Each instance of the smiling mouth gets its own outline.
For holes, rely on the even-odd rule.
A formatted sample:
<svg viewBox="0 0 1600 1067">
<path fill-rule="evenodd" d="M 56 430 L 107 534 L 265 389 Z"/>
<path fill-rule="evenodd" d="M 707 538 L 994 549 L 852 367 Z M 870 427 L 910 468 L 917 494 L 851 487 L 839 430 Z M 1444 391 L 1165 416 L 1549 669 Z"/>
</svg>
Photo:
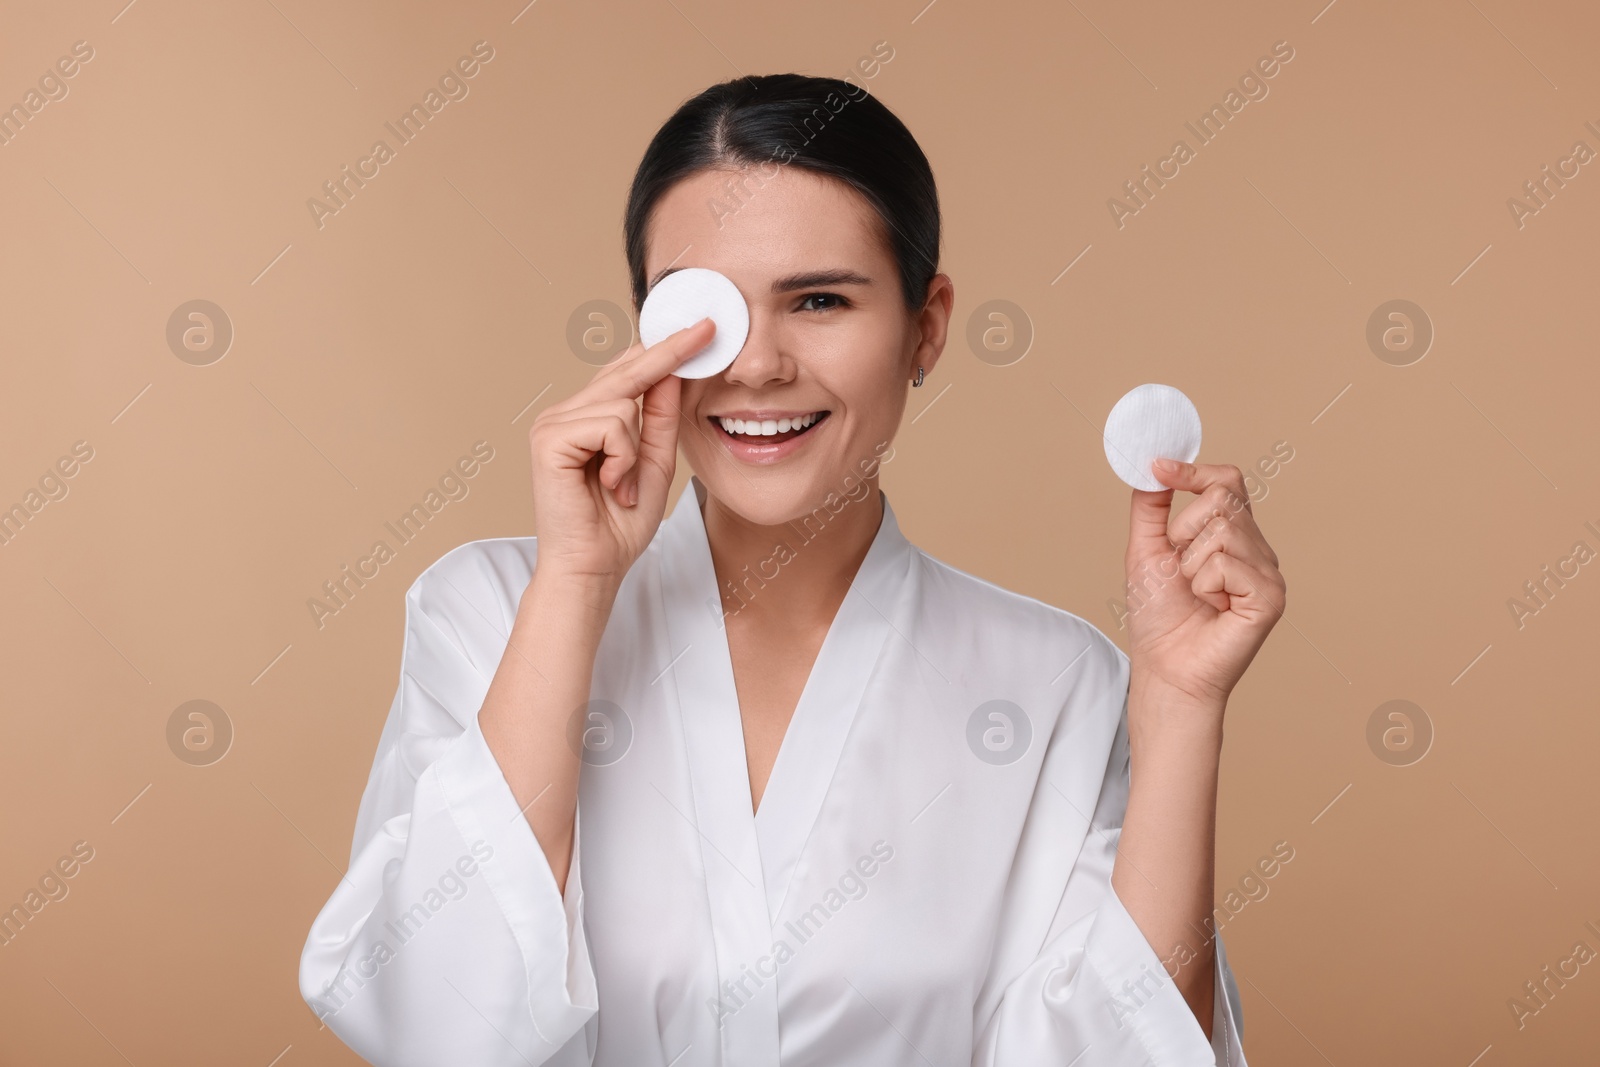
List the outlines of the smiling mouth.
<svg viewBox="0 0 1600 1067">
<path fill-rule="evenodd" d="M 777 444 L 803 436 L 825 421 L 830 412 L 824 410 L 797 417 L 772 420 L 744 420 L 708 415 L 708 420 L 725 436 L 747 444 Z"/>
</svg>

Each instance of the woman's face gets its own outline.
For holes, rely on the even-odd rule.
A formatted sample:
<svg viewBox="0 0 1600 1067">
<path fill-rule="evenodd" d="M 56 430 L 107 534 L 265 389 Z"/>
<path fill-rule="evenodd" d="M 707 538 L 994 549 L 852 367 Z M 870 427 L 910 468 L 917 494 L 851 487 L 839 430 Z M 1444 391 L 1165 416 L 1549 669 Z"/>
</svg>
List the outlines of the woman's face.
<svg viewBox="0 0 1600 1067">
<path fill-rule="evenodd" d="M 907 385 L 919 364 L 930 374 L 944 345 L 953 292 L 949 277 L 939 274 L 930 286 L 926 306 L 916 315 L 907 314 L 895 261 L 881 235 L 882 223 L 867 199 L 842 182 L 787 165 L 769 180 L 758 171 L 704 171 L 679 182 L 658 201 L 649 224 L 645 276 L 651 288 L 668 268 L 705 267 L 720 271 L 736 285 L 750 308 L 750 334 L 736 359 L 722 375 L 682 381 L 679 445 L 691 468 L 725 507 L 755 524 L 774 525 L 808 514 L 831 494 L 859 496 L 864 477 L 887 452 L 905 409 Z M 760 423 L 784 424 L 789 419 L 789 430 L 770 435 Z"/>
</svg>

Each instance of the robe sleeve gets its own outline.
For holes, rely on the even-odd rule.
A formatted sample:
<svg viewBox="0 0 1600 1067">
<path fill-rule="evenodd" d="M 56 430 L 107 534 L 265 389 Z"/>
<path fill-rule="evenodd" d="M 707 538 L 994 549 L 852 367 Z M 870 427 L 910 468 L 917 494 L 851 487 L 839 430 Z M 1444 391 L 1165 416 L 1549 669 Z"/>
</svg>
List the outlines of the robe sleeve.
<svg viewBox="0 0 1600 1067">
<path fill-rule="evenodd" d="M 311 927 L 300 961 L 300 993 L 324 1023 L 350 1047 L 377 1067 L 449 1063 L 566 1067 L 590 1064 L 598 999 L 583 923 L 581 864 L 576 841 L 564 895 L 480 730 L 477 715 L 505 641 L 523 584 L 506 591 L 506 555 L 475 541 L 447 554 L 421 574 L 408 592 L 400 679 L 362 799 L 348 868 Z"/>
<path fill-rule="evenodd" d="M 1078 859 L 1070 872 L 1055 923 L 1037 957 L 1006 986 L 995 1011 L 981 1033 L 973 1060 L 974 1067 L 1122 1067 L 1126 1065 L 1247 1067 L 1242 1048 L 1242 1016 L 1237 988 L 1219 934 L 1213 939 L 1215 986 L 1212 1037 L 1209 1042 L 1161 960 L 1112 888 L 1110 879 L 1129 791 L 1129 760 L 1125 701 L 1100 792 Z"/>
</svg>

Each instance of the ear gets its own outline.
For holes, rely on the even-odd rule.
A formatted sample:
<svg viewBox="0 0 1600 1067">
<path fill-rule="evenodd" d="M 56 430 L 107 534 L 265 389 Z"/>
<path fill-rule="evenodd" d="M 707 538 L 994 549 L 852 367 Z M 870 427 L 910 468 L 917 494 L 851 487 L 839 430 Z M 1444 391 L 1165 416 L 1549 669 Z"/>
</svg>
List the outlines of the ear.
<svg viewBox="0 0 1600 1067">
<path fill-rule="evenodd" d="M 916 366 L 922 366 L 928 374 L 932 373 L 946 345 L 954 298 L 953 280 L 947 274 L 939 273 L 930 280 L 926 299 L 923 307 L 916 317 L 915 325 L 920 333 L 920 339 L 913 353 L 907 377 L 914 376 Z"/>
</svg>

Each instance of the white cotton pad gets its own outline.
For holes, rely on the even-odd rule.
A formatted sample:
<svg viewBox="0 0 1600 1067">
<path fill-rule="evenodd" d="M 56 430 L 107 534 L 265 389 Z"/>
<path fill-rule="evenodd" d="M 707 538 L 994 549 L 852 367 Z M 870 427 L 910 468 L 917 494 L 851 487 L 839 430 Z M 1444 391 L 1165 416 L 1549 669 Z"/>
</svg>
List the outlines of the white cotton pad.
<svg viewBox="0 0 1600 1067">
<path fill-rule="evenodd" d="M 1199 453 L 1201 441 L 1201 422 L 1195 406 L 1182 392 L 1171 386 L 1151 383 L 1138 386 L 1119 399 L 1108 415 L 1104 430 L 1104 450 L 1111 467 L 1120 479 L 1134 488 L 1147 491 L 1159 491 L 1169 488 L 1157 481 L 1150 469 L 1155 459 L 1173 459 L 1192 463 Z"/>
<path fill-rule="evenodd" d="M 673 373 L 682 378 L 698 379 L 717 375 L 730 366 L 744 345 L 749 329 L 749 310 L 739 290 L 731 280 L 719 272 L 706 268 L 684 268 L 667 275 L 647 295 L 639 313 L 639 336 L 644 345 L 649 347 L 708 316 L 715 322 L 715 335 L 708 345 L 680 365 Z"/>
</svg>

